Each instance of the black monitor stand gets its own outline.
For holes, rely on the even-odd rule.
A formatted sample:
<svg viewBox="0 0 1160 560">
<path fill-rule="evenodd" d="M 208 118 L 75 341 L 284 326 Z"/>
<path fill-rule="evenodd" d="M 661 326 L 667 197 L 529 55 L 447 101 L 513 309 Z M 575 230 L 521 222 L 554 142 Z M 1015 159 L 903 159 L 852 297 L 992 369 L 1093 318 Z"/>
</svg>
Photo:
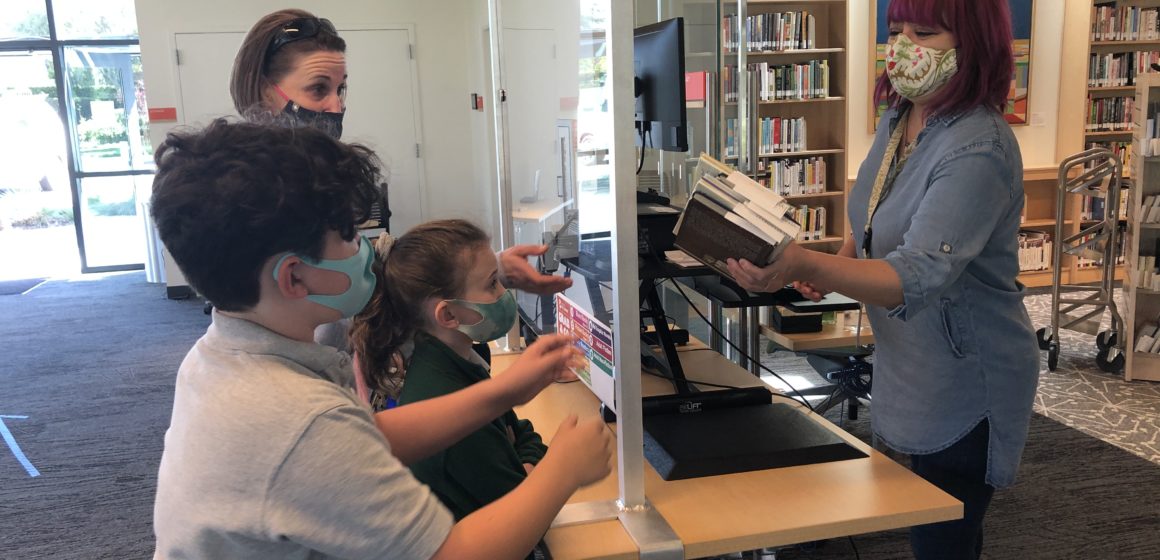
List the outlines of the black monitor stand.
<svg viewBox="0 0 1160 560">
<path fill-rule="evenodd" d="M 647 361 L 651 358 L 657 360 L 670 376 L 676 394 L 646 397 L 642 400 L 642 413 L 646 416 L 657 414 L 698 412 L 714 409 L 772 403 L 772 393 L 763 386 L 701 391 L 691 385 L 686 376 L 660 299 L 656 282 L 652 279 L 642 279 L 640 287 L 640 300 L 647 308 L 644 316 L 651 320 L 660 349 L 661 356 L 656 356 L 652 347 L 643 340 L 641 346 L 642 357 Z"/>
<path fill-rule="evenodd" d="M 642 322 L 651 321 L 655 332 L 647 333 L 657 342 L 658 350 L 645 340 L 646 334 L 642 328 L 642 362 L 657 363 L 673 383 L 675 394 L 642 398 L 645 456 L 662 478 L 672 480 L 865 457 L 864 453 L 846 443 L 842 438 L 786 403 L 773 403 L 772 392 L 764 386 L 699 391 L 685 375 L 659 294 L 658 283 L 662 279 L 700 276 L 717 277 L 717 273 L 708 267 L 683 268 L 652 255 L 641 255 L 639 269 Z M 585 278 L 598 320 L 609 320 L 599 289 L 600 283 L 611 281 L 610 240 L 582 240 L 580 257 L 560 260 L 564 266 Z M 605 420 L 615 422 L 615 415 L 605 409 Z M 772 305 L 765 300 L 757 305 Z"/>
<path fill-rule="evenodd" d="M 786 403 L 774 403 L 771 392 L 764 386 L 698 391 L 686 376 L 659 296 L 656 278 L 646 273 L 650 266 L 643 263 L 641 273 L 640 300 L 642 304 L 642 318 L 651 319 L 660 348 L 660 356 L 656 358 L 670 374 L 676 394 L 642 398 L 645 457 L 664 480 L 672 480 L 860 458 L 867 455 L 850 445 L 839 436 Z M 642 357 L 652 358 L 654 350 L 642 341 Z"/>
</svg>

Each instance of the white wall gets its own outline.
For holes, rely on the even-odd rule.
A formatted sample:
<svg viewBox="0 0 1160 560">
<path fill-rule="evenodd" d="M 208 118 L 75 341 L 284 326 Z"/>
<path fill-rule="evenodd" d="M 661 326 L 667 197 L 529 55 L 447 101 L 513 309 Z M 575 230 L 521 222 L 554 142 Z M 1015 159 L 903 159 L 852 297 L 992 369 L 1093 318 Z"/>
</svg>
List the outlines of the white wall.
<svg viewBox="0 0 1160 560">
<path fill-rule="evenodd" d="M 1061 56 L 1064 32 L 1064 12 L 1055 0 L 1040 0 L 1036 5 L 1033 22 L 1029 111 L 1030 125 L 1012 127 L 1020 145 L 1025 168 L 1057 166 L 1056 149 L 1061 79 Z M 849 52 L 849 108 L 848 171 L 850 178 L 854 178 L 873 141 L 873 134 L 868 132 L 869 105 L 868 100 L 871 94 L 869 71 L 870 41 L 870 7 L 868 2 L 850 1 L 848 5 L 850 47 Z M 1086 65 L 1086 60 L 1071 62 Z"/>
<path fill-rule="evenodd" d="M 338 25 L 409 24 L 414 26 L 420 90 L 424 147 L 423 163 L 426 180 L 425 219 L 460 217 L 470 218 L 484 225 L 493 223 L 493 195 L 488 176 L 479 172 L 480 153 L 488 148 L 478 142 L 478 128 L 485 114 L 469 110 L 469 93 L 479 91 L 479 32 L 478 14 L 486 15 L 485 0 L 355 0 L 340 2 L 303 0 L 294 5 L 334 21 Z M 245 31 L 263 15 L 287 7 L 285 2 L 270 0 L 198 0 L 136 0 L 138 23 L 149 106 L 154 107 L 178 107 L 178 91 L 173 42 L 173 33 L 203 31 Z M 182 123 L 155 123 L 149 129 L 155 146 L 169 130 Z M 357 107 L 350 108 L 346 118 L 357 119 Z"/>
</svg>

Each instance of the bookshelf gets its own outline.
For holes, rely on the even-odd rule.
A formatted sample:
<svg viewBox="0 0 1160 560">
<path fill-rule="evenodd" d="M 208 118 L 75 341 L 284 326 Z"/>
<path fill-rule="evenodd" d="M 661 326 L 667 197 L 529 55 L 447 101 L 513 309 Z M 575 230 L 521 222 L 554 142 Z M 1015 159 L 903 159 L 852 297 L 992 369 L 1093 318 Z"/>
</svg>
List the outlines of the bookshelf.
<svg viewBox="0 0 1160 560">
<path fill-rule="evenodd" d="M 846 231 L 847 167 L 848 18 L 846 0 L 721 0 L 720 95 L 722 103 L 722 153 L 727 161 L 798 206 L 825 209 L 825 232 L 820 239 L 799 240 L 804 247 L 835 253 L 841 246 Z M 789 146 L 779 145 L 778 139 L 788 131 L 792 140 L 800 140 L 804 128 L 804 141 Z M 744 77 L 738 69 L 752 70 Z"/>
<path fill-rule="evenodd" d="M 1108 147 L 1122 156 L 1126 179 L 1133 179 L 1137 168 L 1132 159 L 1132 120 L 1137 78 L 1151 74 L 1150 63 L 1160 61 L 1160 18 L 1155 15 L 1160 7 L 1160 0 L 1066 0 L 1064 37 L 1083 37 L 1087 40 L 1065 40 L 1062 44 L 1062 61 L 1087 59 L 1087 64 L 1066 64 L 1061 65 L 1060 104 L 1056 159 L 1060 161 L 1092 146 Z M 1062 281 L 1071 284 L 1098 282 L 1101 275 L 1099 266 L 1082 266 L 1077 263 L 1062 271 Z M 1068 200 L 1066 220 L 1072 221 L 1064 231 L 1075 234 L 1083 225 L 1085 200 Z M 1024 179 L 1030 205 L 1032 196 L 1047 197 L 1043 192 L 1033 194 L 1037 189 L 1045 192 L 1047 181 L 1037 182 Z M 1122 22 L 1136 22 L 1136 26 L 1112 25 L 1113 18 L 1124 13 L 1134 17 L 1115 20 Z M 1123 264 L 1117 264 L 1115 278 L 1124 280 L 1128 274 Z M 1028 280 L 1039 280 L 1032 274 Z M 1048 276 L 1045 285 L 1051 285 Z M 1039 284 L 1023 282 L 1030 286 Z"/>
<path fill-rule="evenodd" d="M 1149 218 L 1144 202 L 1160 197 L 1160 157 L 1150 154 L 1150 150 L 1144 144 L 1149 141 L 1148 123 L 1160 117 L 1160 74 L 1149 74 L 1136 82 L 1136 96 L 1135 131 L 1133 137 L 1133 150 L 1134 174 L 1137 180 L 1128 203 L 1128 226 L 1125 242 L 1128 275 L 1125 284 L 1125 308 L 1122 313 L 1126 327 L 1127 344 L 1124 374 L 1126 380 L 1143 380 L 1160 381 L 1160 353 L 1139 350 L 1137 343 L 1142 334 L 1157 334 L 1153 332 L 1144 333 L 1145 325 L 1156 325 L 1160 319 L 1160 281 L 1154 280 L 1156 267 L 1157 247 L 1160 242 L 1160 224 Z"/>
<path fill-rule="evenodd" d="M 1053 277 L 1053 248 L 1050 242 L 1054 239 L 1056 224 L 1056 208 L 1058 192 L 1058 168 L 1054 167 L 1024 169 L 1024 212 L 1021 223 L 1020 246 L 1020 282 L 1029 287 L 1039 287 L 1051 285 Z M 1074 221 L 1065 219 L 1065 226 L 1070 230 Z M 1071 216 L 1069 207 L 1064 216 Z"/>
</svg>

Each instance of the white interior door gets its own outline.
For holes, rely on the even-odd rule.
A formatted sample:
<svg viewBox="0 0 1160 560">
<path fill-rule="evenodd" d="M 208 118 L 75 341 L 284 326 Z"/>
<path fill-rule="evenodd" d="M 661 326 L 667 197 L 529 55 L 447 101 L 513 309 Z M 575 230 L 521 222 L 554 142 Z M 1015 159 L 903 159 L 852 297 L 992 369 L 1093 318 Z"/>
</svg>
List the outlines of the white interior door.
<svg viewBox="0 0 1160 560">
<path fill-rule="evenodd" d="M 361 143 L 373 149 L 383 161 L 389 187 L 392 233 L 401 233 L 423 221 L 423 177 L 417 78 L 410 51 L 410 30 L 406 28 L 391 29 L 339 30 L 347 45 L 347 62 L 349 78 L 348 110 L 344 120 L 343 141 Z M 235 114 L 229 92 L 229 75 L 233 60 L 245 34 L 239 32 L 177 33 L 174 44 L 180 53 L 179 77 L 181 118 L 187 125 L 205 124 L 214 117 Z"/>
<path fill-rule="evenodd" d="M 556 116 L 559 110 L 560 95 L 557 91 L 555 49 L 555 32 L 547 29 L 522 29 L 504 28 L 504 84 L 507 94 L 508 136 L 513 207 L 520 207 L 522 199 L 531 202 L 560 198 L 557 194 L 558 157 L 556 146 Z M 537 193 L 536 182 L 537 173 L 539 178 Z"/>
<path fill-rule="evenodd" d="M 245 35 L 241 32 L 220 32 L 216 33 L 179 33 L 175 35 L 175 43 L 178 53 L 178 78 L 180 90 L 180 119 L 185 124 L 193 126 L 203 126 L 215 118 L 237 114 L 233 106 L 229 90 L 230 74 L 234 59 Z"/>
<path fill-rule="evenodd" d="M 344 119 L 343 141 L 361 143 L 373 149 L 383 161 L 389 187 L 389 198 L 392 215 L 390 222 L 391 231 L 398 235 L 425 221 L 423 198 L 423 184 L 420 115 L 417 78 L 410 55 L 410 31 L 405 29 L 339 30 L 347 45 L 348 84 L 347 113 Z"/>
</svg>

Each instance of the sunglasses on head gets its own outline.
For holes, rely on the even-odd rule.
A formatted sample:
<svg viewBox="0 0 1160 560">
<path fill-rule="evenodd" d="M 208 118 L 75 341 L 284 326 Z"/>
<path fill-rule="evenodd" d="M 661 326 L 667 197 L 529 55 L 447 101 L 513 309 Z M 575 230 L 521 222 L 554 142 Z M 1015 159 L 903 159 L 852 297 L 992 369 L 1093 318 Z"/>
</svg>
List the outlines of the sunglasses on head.
<svg viewBox="0 0 1160 560">
<path fill-rule="evenodd" d="M 266 52 L 266 58 L 267 64 L 274 53 L 287 44 L 300 40 L 314 37 L 323 32 L 336 36 L 338 35 L 336 29 L 330 20 L 323 18 L 299 18 L 286 22 L 274 36 Z"/>
</svg>

